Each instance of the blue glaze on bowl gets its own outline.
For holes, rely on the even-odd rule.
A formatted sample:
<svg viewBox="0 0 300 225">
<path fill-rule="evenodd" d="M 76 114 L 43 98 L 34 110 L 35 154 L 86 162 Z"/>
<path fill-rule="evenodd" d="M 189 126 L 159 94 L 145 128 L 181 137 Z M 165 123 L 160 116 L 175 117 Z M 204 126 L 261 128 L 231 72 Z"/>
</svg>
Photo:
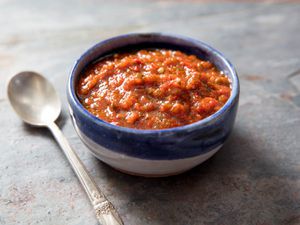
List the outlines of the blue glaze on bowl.
<svg viewBox="0 0 300 225">
<path fill-rule="evenodd" d="M 223 144 L 232 129 L 237 111 L 239 95 L 239 83 L 237 75 L 233 66 L 221 53 L 204 43 L 200 41 L 178 35 L 158 33 L 151 33 L 147 34 L 129 34 L 116 37 L 103 41 L 90 48 L 76 61 L 69 78 L 67 90 L 68 101 L 77 127 L 84 135 L 98 144 L 116 153 L 124 154 L 131 157 L 150 160 L 163 160 L 182 159 L 200 155 L 208 152 Z M 212 115 L 200 121 L 184 126 L 174 128 L 159 130 L 141 130 L 117 126 L 106 122 L 96 117 L 90 113 L 82 106 L 77 97 L 75 89 L 80 75 L 84 68 L 92 62 L 104 56 L 121 51 L 127 51 L 141 48 L 163 48 L 179 50 L 189 54 L 193 54 L 202 59 L 209 60 L 227 75 L 231 81 L 231 96 L 223 107 L 218 111 Z"/>
</svg>

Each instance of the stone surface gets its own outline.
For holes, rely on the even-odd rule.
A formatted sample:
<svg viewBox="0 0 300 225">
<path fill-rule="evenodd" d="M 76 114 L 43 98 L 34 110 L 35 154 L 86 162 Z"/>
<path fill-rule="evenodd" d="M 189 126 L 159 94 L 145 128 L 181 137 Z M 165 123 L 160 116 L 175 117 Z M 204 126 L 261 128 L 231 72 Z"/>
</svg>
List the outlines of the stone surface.
<svg viewBox="0 0 300 225">
<path fill-rule="evenodd" d="M 131 225 L 216 225 L 248 224 L 253 225 L 293 225 L 300 224 L 300 75 L 300 4 L 295 1 L 281 3 L 269 1 L 265 3 L 215 3 L 192 1 L 97 1 L 65 0 L 61 1 L 1 0 L 0 5 L 0 110 L 0 221 L 0 225 L 21 224 L 28 225 L 45 224 L 49 225 L 66 224 L 80 225 L 85 224 L 97 224 L 93 211 L 84 192 L 59 148 L 47 130 L 33 128 L 22 123 L 12 111 L 6 98 L 5 84 L 11 75 L 23 70 L 35 70 L 47 76 L 59 92 L 63 101 L 62 130 L 108 198 L 115 204 L 126 224 Z M 94 158 L 77 137 L 67 113 L 65 88 L 68 75 L 73 63 L 83 51 L 98 41 L 120 34 L 131 32 L 148 32 L 151 31 L 162 31 L 179 33 L 203 40 L 223 52 L 235 65 L 240 76 L 241 92 L 239 111 L 233 132 L 226 144 L 213 158 L 189 172 L 175 177 L 156 179 L 150 179 L 134 177 L 117 172 Z"/>
</svg>

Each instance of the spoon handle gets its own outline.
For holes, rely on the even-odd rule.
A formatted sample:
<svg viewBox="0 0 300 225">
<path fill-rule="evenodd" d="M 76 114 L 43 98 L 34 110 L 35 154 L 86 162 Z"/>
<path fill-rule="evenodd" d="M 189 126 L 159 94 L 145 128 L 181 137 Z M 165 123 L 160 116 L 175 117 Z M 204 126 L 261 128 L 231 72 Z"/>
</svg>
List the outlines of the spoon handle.
<svg viewBox="0 0 300 225">
<path fill-rule="evenodd" d="M 75 173 L 80 181 L 90 200 L 94 208 L 97 217 L 101 225 L 124 225 L 120 217 L 111 202 L 109 202 L 101 191 L 98 187 L 95 182 L 89 174 L 87 170 L 75 152 L 70 146 L 67 140 L 57 125 L 53 122 L 48 124 L 48 127 L 51 131 L 70 163 Z"/>
</svg>

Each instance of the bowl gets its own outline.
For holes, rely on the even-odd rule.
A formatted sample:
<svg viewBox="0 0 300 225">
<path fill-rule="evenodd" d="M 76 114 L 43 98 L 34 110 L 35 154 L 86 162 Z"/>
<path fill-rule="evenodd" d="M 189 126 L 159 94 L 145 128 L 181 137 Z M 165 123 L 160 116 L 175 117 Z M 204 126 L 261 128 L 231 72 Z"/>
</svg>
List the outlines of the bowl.
<svg viewBox="0 0 300 225">
<path fill-rule="evenodd" d="M 188 170 L 198 165 L 206 160 L 216 153 L 222 146 L 232 130 L 237 111 L 239 95 L 239 81 L 235 70 L 231 63 L 218 51 L 201 41 L 179 35 L 159 33 L 147 33 L 145 34 L 133 33 L 115 37 L 100 42 L 89 49 L 76 61 L 68 80 L 67 91 L 70 113 L 75 129 L 82 140 L 96 157 L 105 163 L 118 170 L 127 173 L 140 176 L 155 177 L 168 176 L 178 174 Z M 193 54 L 202 59 L 210 61 L 230 79 L 231 85 L 231 96 L 222 108 L 210 116 L 197 122 L 187 125 L 173 128 L 158 130 L 144 130 L 122 127 L 111 124 L 100 119 L 88 112 L 81 104 L 77 96 L 75 88 L 81 73 L 87 65 L 101 57 L 120 51 L 128 51 L 142 48 L 164 48 L 178 50 L 188 54 Z"/>
</svg>

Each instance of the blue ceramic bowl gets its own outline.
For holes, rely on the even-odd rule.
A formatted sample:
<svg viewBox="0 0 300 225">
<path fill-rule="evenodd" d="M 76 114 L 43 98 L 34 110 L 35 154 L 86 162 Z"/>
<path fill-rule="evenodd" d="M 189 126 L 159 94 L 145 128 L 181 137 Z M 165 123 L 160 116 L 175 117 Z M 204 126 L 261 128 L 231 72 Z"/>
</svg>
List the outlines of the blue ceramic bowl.
<svg viewBox="0 0 300 225">
<path fill-rule="evenodd" d="M 94 155 L 102 161 L 119 170 L 132 174 L 146 176 L 166 176 L 180 173 L 192 168 L 206 160 L 219 150 L 229 135 L 234 123 L 238 105 L 239 93 L 239 83 L 237 75 L 233 66 L 220 52 L 200 41 L 181 36 L 159 33 L 149 33 L 147 34 L 130 34 L 118 36 L 101 42 L 87 50 L 76 62 L 73 68 L 68 81 L 67 94 L 70 108 L 70 112 L 73 122 L 75 128 L 80 137 Z M 118 51 L 128 51 L 141 48 L 163 48 L 179 50 L 188 54 L 193 54 L 202 59 L 208 60 L 214 64 L 217 68 L 225 73 L 230 80 L 232 91 L 231 96 L 224 106 L 218 111 L 212 115 L 200 121 L 187 125 L 174 128 L 159 130 L 141 130 L 117 126 L 106 122 L 96 117 L 87 111 L 81 104 L 76 94 L 75 88 L 81 73 L 86 66 L 103 56 L 111 54 Z"/>
</svg>

